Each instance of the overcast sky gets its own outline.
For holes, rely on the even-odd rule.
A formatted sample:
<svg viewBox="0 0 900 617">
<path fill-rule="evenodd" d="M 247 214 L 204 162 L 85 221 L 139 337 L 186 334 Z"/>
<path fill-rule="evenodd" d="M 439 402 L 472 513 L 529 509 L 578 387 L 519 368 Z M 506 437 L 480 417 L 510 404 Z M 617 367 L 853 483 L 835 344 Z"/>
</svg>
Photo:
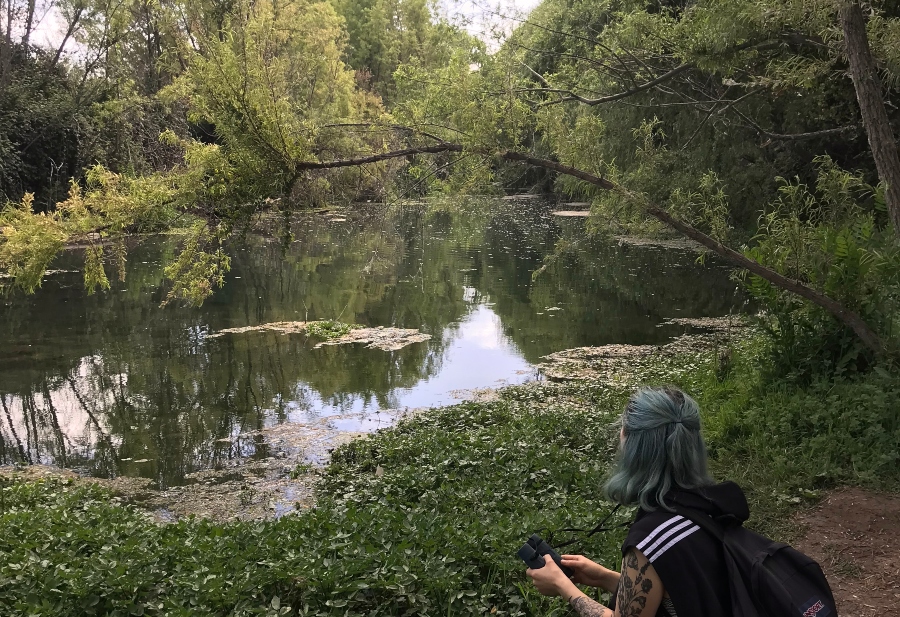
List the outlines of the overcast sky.
<svg viewBox="0 0 900 617">
<path fill-rule="evenodd" d="M 532 9 L 539 4 L 541 0 L 514 0 L 512 3 L 522 10 L 527 11 Z"/>
<path fill-rule="evenodd" d="M 499 28 L 507 32 L 520 22 L 515 20 L 523 18 L 542 1 L 540 0 L 445 0 L 445 5 L 450 15 L 461 15 L 470 20 L 468 30 L 486 40 L 492 39 L 491 32 Z"/>
<path fill-rule="evenodd" d="M 543 0 L 441 0 L 450 15 L 462 16 L 469 21 L 467 28 L 474 34 L 486 40 L 491 48 L 497 49 L 497 41 L 492 39 L 492 32 L 503 31 L 507 33 L 514 27 L 534 8 Z M 66 25 L 55 10 L 51 8 L 53 3 L 46 0 L 37 0 L 38 12 L 37 24 L 32 39 L 33 43 L 54 48 L 61 41 Z M 74 48 L 74 43 L 70 41 L 68 48 Z"/>
</svg>

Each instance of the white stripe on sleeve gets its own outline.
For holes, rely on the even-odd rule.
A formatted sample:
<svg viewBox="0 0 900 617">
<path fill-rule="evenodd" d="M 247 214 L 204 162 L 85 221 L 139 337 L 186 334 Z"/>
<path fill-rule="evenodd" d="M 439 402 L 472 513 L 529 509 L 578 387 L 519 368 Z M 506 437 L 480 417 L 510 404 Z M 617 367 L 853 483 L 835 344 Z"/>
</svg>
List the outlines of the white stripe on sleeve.
<svg viewBox="0 0 900 617">
<path fill-rule="evenodd" d="M 667 520 L 652 531 L 642 542 L 637 545 L 638 550 L 643 550 L 644 546 L 653 541 L 654 538 L 660 533 L 673 524 L 685 519 L 681 515 L 677 515 Z"/>
<path fill-rule="evenodd" d="M 663 534 L 659 536 L 655 542 L 643 551 L 646 557 L 650 555 L 656 548 L 665 542 L 670 537 L 691 524 L 691 520 L 683 520 L 681 523 L 671 528 Z"/>
<path fill-rule="evenodd" d="M 653 556 L 648 556 L 649 561 L 652 563 L 666 552 L 670 548 L 678 542 L 688 536 L 700 529 L 698 525 L 695 525 L 684 532 L 673 539 L 656 552 Z"/>
</svg>

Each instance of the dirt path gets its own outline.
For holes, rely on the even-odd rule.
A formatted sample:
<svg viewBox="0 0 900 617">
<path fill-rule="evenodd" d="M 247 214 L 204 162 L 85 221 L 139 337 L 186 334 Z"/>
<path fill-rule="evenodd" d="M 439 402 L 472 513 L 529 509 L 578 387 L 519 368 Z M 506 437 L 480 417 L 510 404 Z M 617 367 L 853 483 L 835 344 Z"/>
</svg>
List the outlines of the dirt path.
<svg viewBox="0 0 900 617">
<path fill-rule="evenodd" d="M 819 562 L 824 569 L 836 598 L 840 617 L 867 617 L 900 615 L 900 496 L 873 492 L 857 488 L 846 488 L 833 492 L 814 510 L 798 516 L 799 522 L 805 529 L 805 535 L 794 546 Z"/>
</svg>

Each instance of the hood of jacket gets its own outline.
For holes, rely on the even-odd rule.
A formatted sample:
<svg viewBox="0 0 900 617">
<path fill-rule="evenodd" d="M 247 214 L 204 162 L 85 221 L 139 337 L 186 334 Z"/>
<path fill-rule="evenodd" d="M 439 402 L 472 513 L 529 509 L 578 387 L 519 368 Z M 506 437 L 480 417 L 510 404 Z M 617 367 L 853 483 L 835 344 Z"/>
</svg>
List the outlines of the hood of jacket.
<svg viewBox="0 0 900 617">
<path fill-rule="evenodd" d="M 749 518 L 749 507 L 745 496 L 742 490 L 736 483 L 730 481 L 696 489 L 675 489 L 666 496 L 666 501 L 688 508 L 700 511 L 716 519 L 726 519 L 741 524 Z"/>
</svg>

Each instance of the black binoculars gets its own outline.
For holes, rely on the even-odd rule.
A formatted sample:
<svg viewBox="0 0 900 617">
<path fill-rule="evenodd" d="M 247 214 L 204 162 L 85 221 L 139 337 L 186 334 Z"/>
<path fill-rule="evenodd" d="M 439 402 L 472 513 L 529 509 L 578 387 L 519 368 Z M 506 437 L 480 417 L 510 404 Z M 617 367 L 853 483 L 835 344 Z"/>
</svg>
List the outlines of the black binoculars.
<svg viewBox="0 0 900 617">
<path fill-rule="evenodd" d="M 545 541 L 539 535 L 535 534 L 519 549 L 517 555 L 532 569 L 541 569 L 545 564 L 544 556 L 550 556 L 564 573 L 567 577 L 571 578 L 574 573 L 570 568 L 562 565 L 560 555 Z"/>
</svg>

